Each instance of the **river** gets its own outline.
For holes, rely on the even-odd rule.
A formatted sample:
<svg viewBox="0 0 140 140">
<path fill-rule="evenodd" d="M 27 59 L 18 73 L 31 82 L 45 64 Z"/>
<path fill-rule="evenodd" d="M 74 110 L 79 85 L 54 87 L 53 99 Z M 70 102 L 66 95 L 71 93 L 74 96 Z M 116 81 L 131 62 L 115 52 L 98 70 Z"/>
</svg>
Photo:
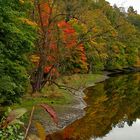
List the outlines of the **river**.
<svg viewBox="0 0 140 140">
<path fill-rule="evenodd" d="M 96 86 L 87 88 L 84 92 L 85 92 L 86 96 L 85 100 L 87 104 L 86 112 L 85 116 L 71 124 L 69 126 L 62 130 L 47 136 L 47 140 L 140 140 L 140 73 L 136 73 L 134 74 L 121 75 L 113 77 L 112 77 L 106 80 L 105 82 L 99 83 Z"/>
</svg>

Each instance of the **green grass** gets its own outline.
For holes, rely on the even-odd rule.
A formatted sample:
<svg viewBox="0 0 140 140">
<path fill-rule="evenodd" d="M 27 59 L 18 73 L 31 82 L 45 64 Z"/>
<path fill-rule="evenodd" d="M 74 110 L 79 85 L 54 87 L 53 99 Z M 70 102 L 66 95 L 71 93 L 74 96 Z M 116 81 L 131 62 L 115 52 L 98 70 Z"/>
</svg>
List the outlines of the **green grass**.
<svg viewBox="0 0 140 140">
<path fill-rule="evenodd" d="M 105 78 L 107 76 L 105 76 L 101 74 L 74 74 L 76 75 L 69 76 L 65 76 L 59 79 L 58 78 L 58 83 L 61 83 L 71 87 L 77 88 L 84 87 L 82 88 L 89 87 L 87 86 L 93 85 L 97 82 Z"/>
</svg>

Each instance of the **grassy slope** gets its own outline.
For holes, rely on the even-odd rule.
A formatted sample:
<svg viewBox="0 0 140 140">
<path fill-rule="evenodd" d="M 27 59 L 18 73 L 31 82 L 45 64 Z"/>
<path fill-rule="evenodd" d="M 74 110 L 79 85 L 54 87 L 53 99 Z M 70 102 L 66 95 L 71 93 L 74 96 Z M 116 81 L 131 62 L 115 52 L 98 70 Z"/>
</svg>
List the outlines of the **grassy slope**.
<svg viewBox="0 0 140 140">
<path fill-rule="evenodd" d="M 68 91 L 63 89 L 59 89 L 56 85 L 52 85 L 48 87 L 45 87 L 42 91 L 42 93 L 33 97 L 31 97 L 27 94 L 23 99 L 21 103 L 22 104 L 15 104 L 11 107 L 13 108 L 24 107 L 29 109 L 34 105 L 41 103 L 45 103 L 57 105 L 57 104 L 60 105 L 70 104 L 71 103 L 73 99 L 73 95 Z M 98 82 L 104 79 L 105 79 L 106 76 L 99 74 L 74 74 L 76 75 L 68 76 L 64 76 L 60 78 L 55 82 L 61 84 L 59 85 L 64 85 L 70 87 L 72 87 L 78 89 L 82 87 L 83 88 L 93 85 Z"/>
</svg>

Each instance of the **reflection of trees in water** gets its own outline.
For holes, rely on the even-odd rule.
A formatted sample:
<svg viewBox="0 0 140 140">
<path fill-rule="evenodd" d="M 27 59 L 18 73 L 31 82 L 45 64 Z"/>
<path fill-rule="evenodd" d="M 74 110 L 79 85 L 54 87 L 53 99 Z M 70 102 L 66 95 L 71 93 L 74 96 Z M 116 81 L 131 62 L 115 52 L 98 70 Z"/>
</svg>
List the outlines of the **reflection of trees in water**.
<svg viewBox="0 0 140 140">
<path fill-rule="evenodd" d="M 134 121 L 130 120 L 125 121 L 127 122 L 128 126 L 132 126 Z"/>
<path fill-rule="evenodd" d="M 55 133 L 52 137 L 57 135 L 57 140 L 88 140 L 92 137 L 96 138 L 97 137 L 104 137 L 115 126 L 124 127 L 125 122 L 126 123 L 130 126 L 132 126 L 133 122 L 140 116 L 140 86 L 139 88 L 140 82 L 140 73 L 137 74 L 129 75 L 116 77 L 108 79 L 106 82 L 102 83 L 99 84 L 95 87 L 88 88 L 88 89 L 84 91 L 86 92 L 88 97 L 87 99 L 87 103 L 91 106 L 85 110 L 87 110 L 86 116 L 79 120 L 78 120 L 72 124 L 63 131 L 59 133 Z"/>
<path fill-rule="evenodd" d="M 130 120 L 129 121 L 130 117 L 129 119 L 127 115 L 125 115 L 123 119 L 119 121 L 118 120 L 118 124 L 113 126 L 114 127 L 118 126 L 116 127 L 121 128 L 123 128 L 127 123 L 128 126 L 132 126 L 134 121 L 135 123 L 136 121 L 136 119 Z M 137 117 L 138 117 L 138 116 L 137 115 Z"/>
<path fill-rule="evenodd" d="M 125 120 L 118 122 L 118 124 L 113 127 L 117 126 L 119 128 L 123 128 L 125 125 L 126 123 L 128 126 L 132 126 L 134 121 L 135 120 Z"/>
</svg>

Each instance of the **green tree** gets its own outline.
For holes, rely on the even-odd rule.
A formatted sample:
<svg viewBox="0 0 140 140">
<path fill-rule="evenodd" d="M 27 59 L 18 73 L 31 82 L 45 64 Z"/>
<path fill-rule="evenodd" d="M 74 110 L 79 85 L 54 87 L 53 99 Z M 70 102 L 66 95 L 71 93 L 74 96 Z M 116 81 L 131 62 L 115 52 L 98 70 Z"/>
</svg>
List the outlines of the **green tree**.
<svg viewBox="0 0 140 140">
<path fill-rule="evenodd" d="M 1 100 L 0 98 L 0 103 L 10 103 L 15 102 L 23 95 L 27 88 L 28 78 L 27 69 L 26 69 L 29 63 L 28 62 L 28 57 L 27 57 L 32 50 L 34 46 L 35 36 L 35 24 L 31 22 L 28 18 L 27 14 L 29 14 L 31 5 L 29 1 L 23 2 L 25 1 L 14 0 L 4 1 L 6 0 L 1 0 L 0 3 L 0 94 Z"/>
<path fill-rule="evenodd" d="M 133 6 L 129 6 L 128 10 L 126 11 L 130 14 L 137 14 L 137 12 L 138 11 L 134 10 Z"/>
</svg>

